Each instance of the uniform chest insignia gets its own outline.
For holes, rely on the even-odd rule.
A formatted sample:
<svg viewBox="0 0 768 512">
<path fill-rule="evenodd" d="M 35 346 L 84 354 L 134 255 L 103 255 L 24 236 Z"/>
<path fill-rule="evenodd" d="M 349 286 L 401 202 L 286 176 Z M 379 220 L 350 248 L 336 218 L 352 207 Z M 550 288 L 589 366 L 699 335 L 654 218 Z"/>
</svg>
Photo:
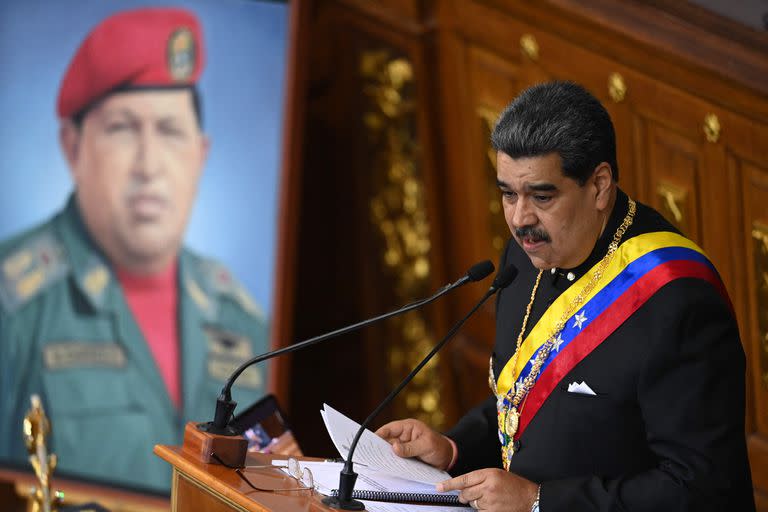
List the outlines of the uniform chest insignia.
<svg viewBox="0 0 768 512">
<path fill-rule="evenodd" d="M 46 369 L 51 370 L 60 370 L 84 367 L 98 367 L 121 368 L 126 365 L 127 359 L 124 349 L 119 344 L 112 342 L 95 342 L 62 341 L 49 343 L 43 347 L 43 362 Z"/>
<path fill-rule="evenodd" d="M 44 232 L 26 241 L 17 249 L 0 262 L 0 305 L 8 311 L 13 311 L 31 299 L 46 288 L 67 274 L 69 266 L 64 254 L 64 249 L 51 232 Z"/>
<path fill-rule="evenodd" d="M 204 327 L 208 343 L 208 349 L 210 354 L 222 357 L 245 360 L 253 356 L 251 343 L 250 339 L 244 336 L 225 331 L 211 326 Z"/>
<path fill-rule="evenodd" d="M 15 280 L 22 276 L 27 269 L 29 268 L 33 261 L 33 252 L 29 249 L 21 249 L 4 260 L 2 265 L 3 273 L 6 279 Z"/>
<path fill-rule="evenodd" d="M 264 316 L 261 309 L 241 285 L 237 282 L 229 271 L 225 268 L 217 263 L 212 263 L 208 269 L 208 276 L 214 290 L 238 304 L 243 310 L 251 315 L 263 320 Z"/>
<path fill-rule="evenodd" d="M 213 310 L 213 304 L 209 298 L 194 279 L 188 277 L 185 280 L 185 286 L 189 295 L 200 310 L 208 314 L 212 314 Z"/>
<path fill-rule="evenodd" d="M 253 316 L 258 318 L 264 320 L 265 316 L 263 311 L 251 296 L 242 286 L 238 286 L 235 292 L 235 298 L 244 310 Z"/>
<path fill-rule="evenodd" d="M 208 354 L 207 367 L 209 376 L 220 381 L 226 381 L 235 369 L 253 356 L 252 344 L 249 338 L 209 326 L 205 326 L 204 330 L 208 341 Z M 263 378 L 259 368 L 251 367 L 242 373 L 236 381 L 236 385 L 251 388 L 259 388 L 263 386 Z"/>
<path fill-rule="evenodd" d="M 92 269 L 84 276 L 83 281 L 84 287 L 88 293 L 94 296 L 97 296 L 101 294 L 109 281 L 109 274 L 106 268 L 102 266 L 99 266 Z"/>
<path fill-rule="evenodd" d="M 207 362 L 208 375 L 212 378 L 223 383 L 227 381 L 231 375 L 242 363 L 215 358 L 210 358 Z M 236 386 L 253 389 L 261 389 L 264 385 L 264 381 L 260 368 L 253 366 L 245 370 L 237 379 L 233 385 Z"/>
<path fill-rule="evenodd" d="M 15 291 L 18 298 L 23 302 L 27 300 L 39 290 L 45 281 L 46 274 L 44 270 L 40 268 L 36 268 L 27 273 L 16 282 Z"/>
</svg>

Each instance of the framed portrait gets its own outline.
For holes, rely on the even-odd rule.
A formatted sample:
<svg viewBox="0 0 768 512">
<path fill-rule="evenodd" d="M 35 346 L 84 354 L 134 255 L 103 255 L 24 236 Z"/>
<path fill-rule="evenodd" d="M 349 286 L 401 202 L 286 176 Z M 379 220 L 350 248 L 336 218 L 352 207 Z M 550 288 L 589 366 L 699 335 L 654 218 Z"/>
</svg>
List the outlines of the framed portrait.
<svg viewBox="0 0 768 512">
<path fill-rule="evenodd" d="M 299 158 L 292 153 L 297 115 L 293 101 L 297 79 L 291 37 L 296 31 L 297 1 L 237 0 L 15 0 L 0 3 L 0 151 L 3 155 L 0 177 L 0 242 L 46 222 L 63 209 L 74 188 L 71 173 L 59 143 L 59 120 L 56 113 L 56 101 L 64 73 L 85 36 L 100 22 L 115 12 L 144 7 L 182 7 L 196 14 L 202 26 L 206 63 L 197 86 L 200 94 L 203 130 L 211 142 L 184 239 L 184 246 L 223 264 L 244 287 L 268 320 L 272 348 L 285 345 L 290 337 L 290 315 L 296 215 L 293 195 Z M 280 395 L 288 381 L 277 361 L 273 364 L 267 389 Z"/>
<path fill-rule="evenodd" d="M 207 63 L 198 84 L 202 101 L 203 128 L 212 142 L 185 237 L 187 247 L 222 262 L 242 282 L 269 318 L 273 310 L 274 270 L 278 227 L 277 218 L 281 168 L 280 156 L 285 92 L 289 2 L 246 0 L 168 0 L 160 3 L 156 0 L 37 0 L 0 3 L 0 67 L 3 75 L 0 98 L 0 111 L 4 112 L 0 128 L 0 151 L 4 155 L 0 191 L 0 241 L 46 220 L 63 207 L 73 187 L 70 172 L 59 145 L 55 103 L 61 81 L 71 59 L 86 34 L 103 19 L 118 11 L 156 5 L 185 7 L 197 15 L 202 25 Z"/>
</svg>

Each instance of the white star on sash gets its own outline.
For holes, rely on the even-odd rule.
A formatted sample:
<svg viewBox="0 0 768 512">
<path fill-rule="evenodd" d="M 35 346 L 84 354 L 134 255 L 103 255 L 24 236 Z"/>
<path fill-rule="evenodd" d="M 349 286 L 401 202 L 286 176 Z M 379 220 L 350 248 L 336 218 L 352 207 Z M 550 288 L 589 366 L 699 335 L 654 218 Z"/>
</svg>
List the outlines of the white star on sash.
<svg viewBox="0 0 768 512">
<path fill-rule="evenodd" d="M 582 324 L 587 320 L 587 318 L 584 311 L 583 310 L 575 316 L 574 327 L 578 327 L 581 331 L 582 328 Z"/>
<path fill-rule="evenodd" d="M 561 336 L 561 333 L 558 333 L 557 338 L 553 341 L 554 345 L 554 350 L 559 352 L 560 347 L 564 341 Z"/>
</svg>

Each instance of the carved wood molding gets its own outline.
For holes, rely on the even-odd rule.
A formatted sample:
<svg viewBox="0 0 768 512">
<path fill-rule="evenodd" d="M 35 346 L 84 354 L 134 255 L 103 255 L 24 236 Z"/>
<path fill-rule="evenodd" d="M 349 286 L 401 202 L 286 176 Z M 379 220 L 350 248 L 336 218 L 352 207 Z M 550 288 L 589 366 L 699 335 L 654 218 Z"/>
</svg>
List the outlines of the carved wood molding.
<svg viewBox="0 0 768 512">
<path fill-rule="evenodd" d="M 490 14 L 487 9 L 491 8 L 523 23 L 535 25 L 544 30 L 651 75 L 663 74 L 667 79 L 688 90 L 695 90 L 703 97 L 753 118 L 764 121 L 768 118 L 768 65 L 768 34 L 755 33 L 754 37 L 759 42 L 753 45 L 744 45 L 744 35 L 724 35 L 720 26 L 714 27 L 702 20 L 680 17 L 654 3 L 637 0 L 592 0 L 588 3 L 577 0 L 550 0 L 532 3 L 503 0 L 473 0 L 464 5 L 462 0 L 453 1 L 464 6 L 456 16 L 471 19 L 471 11 L 477 11 L 477 16 L 487 18 Z M 470 28 L 472 38 L 478 35 L 477 30 Z"/>
<path fill-rule="evenodd" d="M 370 224 L 381 237 L 383 271 L 393 278 L 395 295 L 400 303 L 425 294 L 429 287 L 431 270 L 429 255 L 432 247 L 419 154 L 421 150 L 416 138 L 417 107 L 415 99 L 413 65 L 407 58 L 389 48 L 362 51 L 359 62 L 364 94 L 367 99 L 362 121 L 367 134 L 371 164 L 369 172 L 372 194 L 370 201 Z M 387 376 L 393 386 L 430 351 L 435 342 L 431 327 L 423 312 L 417 310 L 389 321 L 394 334 L 387 347 Z M 437 366 L 439 356 L 435 356 L 398 398 L 396 404 L 402 414 L 422 420 L 436 428 L 442 427 L 445 417 L 440 404 L 442 387 Z"/>
</svg>

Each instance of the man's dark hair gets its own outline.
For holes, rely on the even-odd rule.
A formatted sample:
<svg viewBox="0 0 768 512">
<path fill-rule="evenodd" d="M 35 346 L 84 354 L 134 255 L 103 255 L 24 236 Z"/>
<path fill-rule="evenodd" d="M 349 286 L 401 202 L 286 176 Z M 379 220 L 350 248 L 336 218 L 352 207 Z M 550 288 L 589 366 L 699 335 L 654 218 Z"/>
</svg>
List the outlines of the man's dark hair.
<svg viewBox="0 0 768 512">
<path fill-rule="evenodd" d="M 618 181 L 619 174 L 616 159 L 616 148 L 614 127 L 608 113 L 600 102 L 583 87 L 571 82 L 556 81 L 537 85 L 524 90 L 502 113 L 492 133 L 491 142 L 494 149 L 503 152 L 512 158 L 535 157 L 555 153 L 561 157 L 563 173 L 583 186 L 596 168 L 602 161 L 611 165 L 613 181 Z"/>
<path fill-rule="evenodd" d="M 104 100 L 110 95 L 118 92 L 122 92 L 134 90 L 161 90 L 175 88 L 177 87 L 152 87 L 131 86 L 127 87 L 119 87 L 111 91 L 97 100 L 92 102 L 71 116 L 71 121 L 79 131 L 87 114 L 97 105 Z M 193 108 L 198 127 L 201 131 L 203 129 L 202 100 L 198 88 L 194 85 L 185 85 L 177 88 L 184 89 L 189 89 L 192 95 Z"/>
</svg>

